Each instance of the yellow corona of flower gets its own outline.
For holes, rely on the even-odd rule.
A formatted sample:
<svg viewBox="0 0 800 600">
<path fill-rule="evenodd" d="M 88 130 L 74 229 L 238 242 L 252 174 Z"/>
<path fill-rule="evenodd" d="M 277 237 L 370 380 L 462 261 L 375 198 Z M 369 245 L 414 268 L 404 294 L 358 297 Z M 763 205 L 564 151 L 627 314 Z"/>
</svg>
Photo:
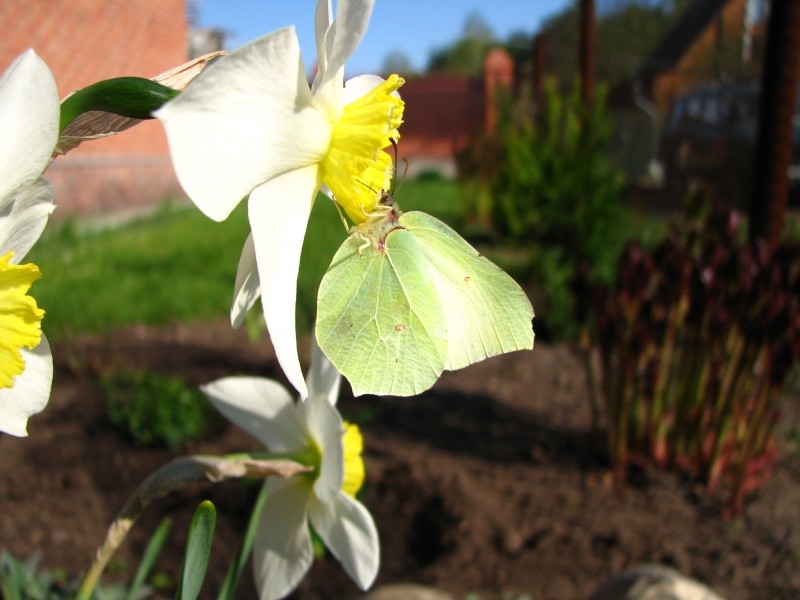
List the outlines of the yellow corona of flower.
<svg viewBox="0 0 800 600">
<path fill-rule="evenodd" d="M 53 189 L 41 176 L 49 162 L 58 137 L 59 99 L 55 82 L 47 66 L 31 49 L 17 58 L 0 78 L 0 431 L 17 436 L 27 436 L 27 419 L 42 410 L 49 400 L 52 378 L 52 358 L 49 346 L 39 327 L 44 313 L 28 293 L 32 283 L 41 275 L 34 264 L 19 264 L 39 237 L 53 209 Z"/>
<path fill-rule="evenodd" d="M 404 105 L 399 96 L 395 93 L 404 82 L 398 75 L 392 75 L 388 79 L 345 107 L 341 116 L 334 126 L 328 151 L 322 161 L 322 180 L 330 189 L 334 198 L 356 225 L 366 221 L 366 216 L 374 212 L 379 196 L 376 192 L 388 189 L 393 171 L 393 158 L 384 150 L 392 141 L 397 142 L 400 136 L 398 129 L 401 123 Z"/>
<path fill-rule="evenodd" d="M 176 172 L 187 195 L 207 216 L 220 221 L 226 219 L 242 198 L 247 197 L 251 234 L 244 247 L 238 268 L 231 318 L 235 326 L 241 323 L 246 312 L 261 295 L 265 319 L 279 363 L 303 398 L 308 395 L 297 355 L 295 323 L 296 291 L 300 254 L 310 212 L 318 191 L 324 185 L 355 224 L 363 222 L 379 202 L 381 191 L 389 185 L 392 167 L 391 156 L 383 149 L 399 137 L 398 128 L 402 120 L 403 104 L 397 92 L 404 81 L 395 74 L 385 81 L 375 75 L 362 75 L 344 82 L 345 62 L 357 48 L 367 29 L 374 0 L 339 0 L 334 22 L 329 0 L 319 0 L 314 17 L 318 71 L 309 87 L 293 26 L 273 32 L 220 59 L 192 82 L 185 92 L 154 113 L 165 127 Z"/>
<path fill-rule="evenodd" d="M 25 362 L 21 353 L 22 348 L 33 349 L 41 342 L 41 334 L 40 324 L 45 312 L 38 308 L 35 299 L 27 294 L 31 284 L 41 276 L 37 266 L 32 264 L 19 265 L 9 264 L 14 253 L 10 252 L 0 257 L 0 329 L 3 333 L 0 343 L 0 388 L 12 388 L 16 377 L 24 372 Z"/>
<path fill-rule="evenodd" d="M 256 377 L 227 377 L 203 386 L 202 390 L 223 415 L 263 443 L 271 452 L 290 457 L 305 457 L 315 469 L 313 473 L 286 479 L 269 478 L 265 484 L 266 496 L 253 546 L 256 581 L 260 600 L 272 600 L 285 597 L 297 586 L 310 567 L 313 559 L 309 522 L 355 583 L 364 590 L 370 587 L 377 575 L 380 554 L 378 534 L 370 512 L 354 498 L 364 479 L 364 463 L 361 457 L 363 442 L 359 428 L 344 422 L 335 407 L 341 377 L 314 342 L 312 349 L 312 364 L 307 383 L 310 393 L 307 400 L 295 403 L 286 389 L 275 381 Z"/>
<path fill-rule="evenodd" d="M 341 491 L 354 498 L 362 486 L 365 478 L 365 468 L 362 456 L 363 448 L 363 438 L 359 429 L 356 425 L 345 422 L 345 431 L 343 435 L 344 457 L 344 473 Z"/>
</svg>

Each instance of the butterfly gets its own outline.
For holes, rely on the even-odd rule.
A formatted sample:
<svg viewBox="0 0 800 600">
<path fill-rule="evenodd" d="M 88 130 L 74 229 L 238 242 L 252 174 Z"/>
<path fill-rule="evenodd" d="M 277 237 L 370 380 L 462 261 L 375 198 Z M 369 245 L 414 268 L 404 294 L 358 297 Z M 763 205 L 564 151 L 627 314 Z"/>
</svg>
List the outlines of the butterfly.
<svg viewBox="0 0 800 600">
<path fill-rule="evenodd" d="M 320 284 L 315 328 L 318 344 L 334 366 L 348 379 L 355 395 L 365 394 L 405 396 L 416 395 L 430 388 L 445 370 L 457 370 L 494 355 L 533 347 L 532 306 L 524 291 L 509 275 L 478 252 L 446 224 L 421 211 L 401 212 L 391 195 L 383 192 L 374 214 L 369 215 L 365 223 L 355 227 L 336 253 Z"/>
</svg>

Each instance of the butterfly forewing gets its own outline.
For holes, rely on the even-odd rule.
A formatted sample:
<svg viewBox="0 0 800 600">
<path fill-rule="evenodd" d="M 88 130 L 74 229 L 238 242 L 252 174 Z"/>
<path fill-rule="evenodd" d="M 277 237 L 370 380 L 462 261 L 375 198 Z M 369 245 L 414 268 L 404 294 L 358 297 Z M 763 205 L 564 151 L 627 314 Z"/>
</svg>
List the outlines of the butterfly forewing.
<svg viewBox="0 0 800 600">
<path fill-rule="evenodd" d="M 405 396 L 418 394 L 431 387 L 441 374 L 447 360 L 446 324 L 442 316 L 444 311 L 433 272 L 418 243 L 409 232 L 398 228 L 386 236 L 385 247 L 378 249 L 373 245 L 364 248 L 361 240 L 354 236 L 347 239 L 337 252 L 320 285 L 316 331 L 319 346 L 338 370 L 348 379 L 356 396 L 364 393 Z"/>
</svg>

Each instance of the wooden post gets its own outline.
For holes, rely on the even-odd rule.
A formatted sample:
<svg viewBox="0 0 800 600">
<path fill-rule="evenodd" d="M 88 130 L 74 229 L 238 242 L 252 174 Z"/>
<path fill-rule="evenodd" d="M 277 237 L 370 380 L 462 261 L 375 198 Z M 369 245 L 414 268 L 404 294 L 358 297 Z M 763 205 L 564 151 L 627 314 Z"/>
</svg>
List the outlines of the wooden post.
<svg viewBox="0 0 800 600">
<path fill-rule="evenodd" d="M 533 48 L 534 63 L 533 70 L 533 93 L 534 107 L 537 112 L 541 111 L 542 104 L 544 99 L 543 93 L 545 62 L 545 48 L 546 38 L 544 32 L 541 32 L 534 37 Z"/>
<path fill-rule="evenodd" d="M 580 5 L 580 65 L 581 87 L 581 96 L 584 103 L 588 103 L 592 100 L 594 84 L 595 40 L 595 4 L 594 0 L 581 0 Z"/>
<path fill-rule="evenodd" d="M 764 56 L 759 112 L 758 131 L 755 150 L 754 178 L 750 210 L 750 239 L 762 238 L 773 247 L 779 242 L 783 232 L 788 190 L 788 178 L 787 171 L 791 163 L 795 93 L 800 61 L 800 2 L 795 0 L 772 1 L 767 33 L 766 48 Z"/>
</svg>

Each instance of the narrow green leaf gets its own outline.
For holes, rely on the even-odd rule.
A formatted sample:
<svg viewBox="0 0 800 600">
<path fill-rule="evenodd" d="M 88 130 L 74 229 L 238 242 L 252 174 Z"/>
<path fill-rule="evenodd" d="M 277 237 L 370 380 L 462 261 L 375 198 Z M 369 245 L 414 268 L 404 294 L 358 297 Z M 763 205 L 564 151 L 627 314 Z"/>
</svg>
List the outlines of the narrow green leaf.
<svg viewBox="0 0 800 600">
<path fill-rule="evenodd" d="M 126 596 L 126 600 L 133 600 L 136 596 L 137 592 L 145 585 L 146 580 L 150 573 L 154 564 L 162 550 L 171 526 L 171 520 L 168 518 L 164 518 L 151 538 L 146 548 L 139 566 Z"/>
<path fill-rule="evenodd" d="M 19 588 L 19 582 L 24 580 L 24 573 L 10 554 L 4 549 L 0 555 L 0 561 L 2 561 L 2 569 L 0 569 L 0 592 L 5 600 L 22 600 Z"/>
<path fill-rule="evenodd" d="M 90 111 L 102 111 L 137 119 L 152 119 L 152 113 L 169 100 L 177 96 L 180 92 L 149 79 L 134 77 L 121 77 L 98 82 L 77 91 L 63 101 L 61 107 L 60 132 L 63 132 L 69 123 L 81 114 Z"/>
<path fill-rule="evenodd" d="M 196 510 L 191 521 L 187 538 L 186 550 L 181 578 L 176 595 L 176 600 L 195 600 L 200 593 L 210 557 L 216 520 L 216 511 L 214 505 L 209 501 L 203 501 Z"/>
<path fill-rule="evenodd" d="M 236 589 L 242 573 L 249 558 L 260 518 L 263 506 L 266 499 L 266 487 L 262 485 L 251 514 L 245 534 L 242 545 L 234 561 L 226 575 L 225 579 L 216 600 L 233 600 Z"/>
</svg>

